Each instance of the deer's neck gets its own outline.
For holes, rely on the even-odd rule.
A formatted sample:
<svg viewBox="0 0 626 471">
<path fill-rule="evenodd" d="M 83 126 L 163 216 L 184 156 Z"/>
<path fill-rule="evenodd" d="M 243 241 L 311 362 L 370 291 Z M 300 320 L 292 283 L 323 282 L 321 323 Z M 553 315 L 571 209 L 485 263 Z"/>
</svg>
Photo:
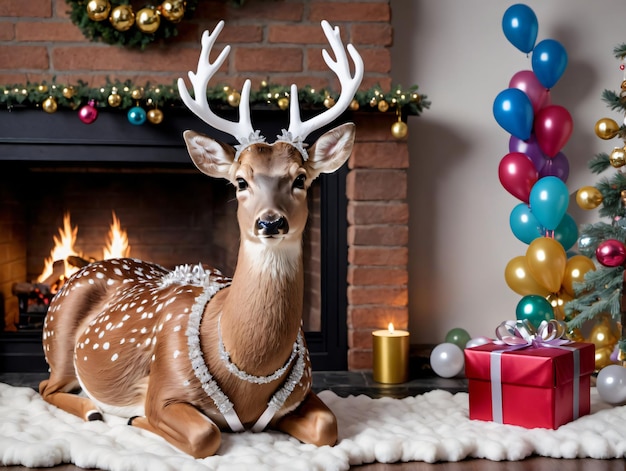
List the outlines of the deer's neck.
<svg viewBox="0 0 626 471">
<path fill-rule="evenodd" d="M 250 373 L 257 374 L 268 374 L 280 366 L 291 353 L 293 344 L 301 325 L 303 294 L 303 279 L 301 243 L 283 243 L 268 247 L 262 245 L 243 242 L 240 248 L 238 262 L 227 297 L 223 303 L 221 326 L 224 343 L 231 356 L 233 362 Z"/>
</svg>

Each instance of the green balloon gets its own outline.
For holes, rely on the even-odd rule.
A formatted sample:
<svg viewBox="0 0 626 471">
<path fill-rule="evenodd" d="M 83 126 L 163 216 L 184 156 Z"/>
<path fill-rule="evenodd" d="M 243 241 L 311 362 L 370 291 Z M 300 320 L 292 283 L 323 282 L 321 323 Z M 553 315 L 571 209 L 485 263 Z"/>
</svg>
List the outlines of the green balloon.
<svg viewBox="0 0 626 471">
<path fill-rule="evenodd" d="M 516 316 L 517 320 L 527 320 L 537 329 L 544 320 L 547 321 L 554 319 L 554 310 L 550 302 L 545 298 L 539 295 L 526 295 L 519 302 L 516 309 Z"/>
<path fill-rule="evenodd" d="M 467 343 L 471 338 L 470 334 L 465 330 L 461 328 L 453 328 L 446 334 L 445 338 L 445 342 L 452 343 L 456 345 L 463 350 L 465 349 Z"/>
</svg>

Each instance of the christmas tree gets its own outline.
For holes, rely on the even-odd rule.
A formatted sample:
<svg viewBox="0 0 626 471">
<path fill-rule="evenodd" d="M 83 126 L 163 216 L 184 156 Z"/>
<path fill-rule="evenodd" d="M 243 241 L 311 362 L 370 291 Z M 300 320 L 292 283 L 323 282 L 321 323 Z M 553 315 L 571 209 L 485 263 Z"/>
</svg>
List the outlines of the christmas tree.
<svg viewBox="0 0 626 471">
<path fill-rule="evenodd" d="M 596 341 L 596 369 L 618 360 L 626 365 L 626 294 L 624 290 L 626 257 L 626 176 L 621 169 L 626 163 L 626 124 L 620 125 L 612 118 L 602 118 L 595 124 L 595 132 L 598 137 L 605 140 L 620 138 L 625 142 L 622 147 L 615 147 L 611 153 L 598 153 L 589 161 L 588 166 L 592 173 L 600 174 L 608 170 L 615 171 L 609 176 L 604 176 L 593 186 L 585 186 L 577 192 L 576 199 L 579 206 L 586 210 L 599 209 L 598 215 L 611 221 L 581 225 L 578 247 L 582 254 L 596 260 L 596 269 L 586 272 L 583 281 L 575 285 L 576 298 L 566 304 L 565 309 L 568 325 L 572 332 L 577 333 L 583 326 L 592 324 L 592 337 L 595 328 L 600 330 L 599 339 L 605 342 L 603 347 L 598 348 Z M 620 70 L 625 71 L 619 94 L 609 90 L 603 90 L 602 99 L 612 111 L 626 115 L 626 74 L 624 62 L 626 55 L 626 44 L 622 44 L 614 48 L 614 56 L 621 61 Z M 619 346 L 619 356 L 610 358 L 610 353 L 602 352 L 603 348 L 612 350 L 617 341 Z"/>
</svg>

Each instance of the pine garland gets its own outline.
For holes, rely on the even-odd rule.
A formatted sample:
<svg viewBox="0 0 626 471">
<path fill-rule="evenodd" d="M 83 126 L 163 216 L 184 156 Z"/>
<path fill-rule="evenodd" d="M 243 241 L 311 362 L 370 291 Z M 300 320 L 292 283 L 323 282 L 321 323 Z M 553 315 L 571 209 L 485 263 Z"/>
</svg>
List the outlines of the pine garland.
<svg viewBox="0 0 626 471">
<path fill-rule="evenodd" d="M 0 85 L 0 108 L 12 109 L 23 108 L 40 108 L 45 99 L 53 98 L 59 110 L 64 109 L 75 110 L 91 101 L 100 109 L 110 109 L 127 110 L 141 102 L 149 106 L 164 109 L 185 108 L 180 98 L 176 84 L 135 84 L 130 81 L 108 81 L 102 87 L 92 87 L 82 81 L 72 84 L 57 83 L 53 78 L 52 82 Z M 369 111 L 380 111 L 386 107 L 379 107 L 381 102 L 387 103 L 390 112 L 400 111 L 403 116 L 413 115 L 418 116 L 431 105 L 426 96 L 419 94 L 417 84 L 405 90 L 400 85 L 385 92 L 378 86 L 366 91 L 360 91 L 355 95 L 353 108 Z M 290 87 L 263 82 L 259 88 L 250 92 L 250 104 L 252 109 L 284 109 L 284 100 L 289 98 Z M 299 102 L 302 109 L 323 109 L 328 106 L 328 99 L 338 99 L 338 94 L 329 89 L 315 90 L 309 86 L 299 89 Z M 231 109 L 236 105 L 231 98 L 239 92 L 232 87 L 223 84 L 207 88 L 207 99 L 215 109 Z M 112 106 L 108 98 L 114 94 L 119 96 L 119 104 Z"/>
<path fill-rule="evenodd" d="M 177 24 L 166 20 L 161 21 L 158 30 L 153 33 L 144 33 L 135 26 L 125 31 L 120 31 L 115 28 L 108 19 L 101 21 L 94 21 L 87 15 L 87 0 L 65 0 L 70 8 L 69 14 L 71 21 L 81 30 L 85 37 L 92 41 L 100 41 L 109 44 L 144 49 L 150 44 L 158 40 L 163 40 L 178 36 Z M 192 18 L 199 0 L 185 0 L 185 11 L 183 21 Z M 112 8 L 123 5 L 130 5 L 130 0 L 109 1 Z"/>
</svg>

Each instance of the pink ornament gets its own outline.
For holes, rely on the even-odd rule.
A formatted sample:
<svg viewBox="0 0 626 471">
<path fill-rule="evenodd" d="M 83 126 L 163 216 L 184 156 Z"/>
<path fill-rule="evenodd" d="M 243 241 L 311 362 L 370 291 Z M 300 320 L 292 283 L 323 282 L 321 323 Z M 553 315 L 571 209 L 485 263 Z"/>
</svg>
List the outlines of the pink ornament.
<svg viewBox="0 0 626 471">
<path fill-rule="evenodd" d="M 91 124 L 96 120 L 98 116 L 98 112 L 94 105 L 95 103 L 92 99 L 88 104 L 80 108 L 79 113 L 79 118 L 83 123 L 87 124 Z"/>
<path fill-rule="evenodd" d="M 607 239 L 598 245 L 596 252 L 596 257 L 599 263 L 607 267 L 615 267 L 623 265 L 626 260 L 626 247 L 623 242 L 615 239 Z"/>
</svg>

